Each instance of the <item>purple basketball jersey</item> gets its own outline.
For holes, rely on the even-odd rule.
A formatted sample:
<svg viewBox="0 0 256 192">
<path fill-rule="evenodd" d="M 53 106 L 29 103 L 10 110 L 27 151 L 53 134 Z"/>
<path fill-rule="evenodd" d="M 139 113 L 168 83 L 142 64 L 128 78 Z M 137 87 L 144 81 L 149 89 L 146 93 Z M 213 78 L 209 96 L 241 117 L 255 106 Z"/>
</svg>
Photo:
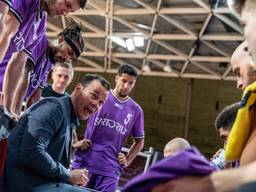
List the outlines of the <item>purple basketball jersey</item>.
<svg viewBox="0 0 256 192">
<path fill-rule="evenodd" d="M 29 98 L 34 92 L 38 87 L 43 87 L 47 81 L 49 72 L 52 68 L 52 64 L 48 56 L 47 55 L 48 41 L 46 36 L 44 34 L 37 46 L 33 51 L 32 56 L 36 65 L 35 65 L 30 77 L 29 87 L 28 88 L 25 98 L 25 100 Z"/>
<path fill-rule="evenodd" d="M 147 172 L 139 175 L 134 178 L 125 185 L 122 192 L 146 192 L 151 191 L 152 188 L 162 183 L 164 183 L 170 180 L 185 176 L 203 176 L 207 175 L 216 170 L 215 168 L 211 166 L 209 162 L 204 158 L 196 148 L 191 148 L 186 150 L 185 150 L 175 154 L 175 155 L 166 158 L 158 162 L 147 170 Z"/>
<path fill-rule="evenodd" d="M 46 29 L 46 16 L 47 18 L 46 12 L 40 12 L 40 0 L 13 0 L 10 6 L 10 10 L 16 17 L 20 22 L 20 26 L 18 31 L 14 37 L 12 38 L 9 46 L 5 56 L 3 60 L 0 64 L 0 90 L 2 90 L 3 80 L 4 74 L 9 61 L 11 58 L 13 53 L 19 51 L 24 51 L 28 54 L 30 59 L 34 61 L 33 57 L 31 55 L 32 51 L 37 45 L 41 37 L 44 33 Z"/>
<path fill-rule="evenodd" d="M 46 29 L 46 16 L 47 18 L 46 12 L 41 11 L 40 8 L 40 4 L 41 0 L 12 0 L 11 7 L 10 5 L 10 10 L 18 20 L 20 22 L 20 26 L 18 31 L 12 41 L 10 45 L 13 48 L 11 49 L 13 52 L 25 50 L 23 51 L 25 51 L 30 55 L 36 45 L 34 42 L 41 37 L 44 33 Z"/>
<path fill-rule="evenodd" d="M 84 137 L 91 140 L 92 145 L 88 150 L 82 151 L 77 150 L 74 157 L 73 168 L 81 168 L 86 167 L 91 173 L 95 174 L 117 178 L 119 177 L 121 167 L 117 160 L 118 154 L 121 150 L 121 149 L 129 135 L 129 134 L 134 138 L 144 138 L 144 115 L 142 110 L 140 106 L 129 97 L 127 100 L 121 101 L 116 97 L 114 96 L 112 91 L 110 91 L 106 102 L 99 111 L 89 118 L 87 124 L 87 128 Z"/>
</svg>

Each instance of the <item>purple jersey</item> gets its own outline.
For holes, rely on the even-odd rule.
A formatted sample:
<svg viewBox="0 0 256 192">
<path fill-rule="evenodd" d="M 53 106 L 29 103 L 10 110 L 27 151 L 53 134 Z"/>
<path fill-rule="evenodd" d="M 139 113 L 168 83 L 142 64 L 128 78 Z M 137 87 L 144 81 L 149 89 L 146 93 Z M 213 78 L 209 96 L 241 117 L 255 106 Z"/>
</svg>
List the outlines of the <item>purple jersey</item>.
<svg viewBox="0 0 256 192">
<path fill-rule="evenodd" d="M 112 91 L 110 91 L 106 102 L 98 112 L 93 115 L 89 118 L 87 124 L 87 128 L 84 137 L 91 140 L 92 145 L 88 150 L 82 151 L 77 150 L 74 157 L 73 168 L 81 168 L 85 167 L 94 174 L 118 178 L 120 174 L 120 166 L 117 159 L 119 153 L 130 133 L 133 138 L 144 138 L 144 115 L 142 110 L 140 106 L 130 98 L 130 97 L 123 101 L 121 101 L 116 97 L 114 96 Z"/>
<path fill-rule="evenodd" d="M 10 10 L 18 20 L 20 22 L 20 26 L 18 31 L 10 44 L 12 47 L 13 52 L 25 50 L 30 55 L 33 50 L 33 48 L 37 45 L 35 44 L 34 46 L 34 42 L 43 35 L 46 29 L 46 12 L 41 11 L 40 8 L 40 4 L 41 0 L 12 0 L 10 8 Z"/>
<path fill-rule="evenodd" d="M 28 89 L 26 93 L 25 100 L 29 98 L 34 92 L 38 87 L 43 87 L 47 81 L 49 72 L 52 68 L 52 64 L 53 65 L 49 58 L 47 54 L 48 42 L 47 37 L 44 35 L 43 35 L 39 43 L 35 49 L 33 51 L 32 56 L 36 64 L 30 76 L 30 80 Z"/>
<path fill-rule="evenodd" d="M 208 161 L 204 158 L 196 148 L 192 148 L 185 150 L 168 157 L 158 162 L 150 168 L 146 173 L 138 175 L 126 184 L 121 192 L 144 192 L 151 191 L 152 188 L 160 184 L 168 181 L 174 179 L 184 176 L 203 176 L 207 175 L 216 170 L 216 169 L 212 167 Z"/>
<path fill-rule="evenodd" d="M 20 26 L 18 31 L 13 38 L 12 38 L 7 51 L 3 60 L 0 64 L 0 89 L 2 90 L 3 79 L 6 67 L 7 67 L 8 63 L 11 58 L 13 53 L 19 51 L 24 51 L 28 54 L 30 59 L 34 62 L 34 58 L 30 56 L 32 52 L 37 45 L 41 36 L 43 35 L 46 29 L 46 16 L 47 18 L 46 12 L 40 11 L 40 0 L 13 0 L 10 6 L 10 10 L 16 17 L 20 21 Z"/>
</svg>

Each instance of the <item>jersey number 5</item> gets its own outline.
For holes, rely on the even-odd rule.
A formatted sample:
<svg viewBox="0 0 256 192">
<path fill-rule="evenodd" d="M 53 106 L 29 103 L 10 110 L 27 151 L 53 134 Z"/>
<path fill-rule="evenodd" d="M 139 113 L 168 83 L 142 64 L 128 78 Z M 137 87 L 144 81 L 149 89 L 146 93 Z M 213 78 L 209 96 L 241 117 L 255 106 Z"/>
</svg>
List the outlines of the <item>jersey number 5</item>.
<svg viewBox="0 0 256 192">
<path fill-rule="evenodd" d="M 132 118 L 132 114 L 128 113 L 126 119 L 124 119 L 124 124 L 126 124 L 127 125 L 131 119 Z"/>
</svg>

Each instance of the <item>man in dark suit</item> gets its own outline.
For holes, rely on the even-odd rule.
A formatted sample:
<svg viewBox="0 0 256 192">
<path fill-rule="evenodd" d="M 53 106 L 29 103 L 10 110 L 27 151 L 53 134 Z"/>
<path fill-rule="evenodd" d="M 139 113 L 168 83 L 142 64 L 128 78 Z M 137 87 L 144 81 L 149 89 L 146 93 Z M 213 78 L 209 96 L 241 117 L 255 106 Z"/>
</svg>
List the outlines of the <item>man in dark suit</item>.
<svg viewBox="0 0 256 192">
<path fill-rule="evenodd" d="M 5 172 L 8 188 L 10 192 L 17 191 L 59 191 L 85 191 L 87 190 L 71 185 L 85 186 L 88 180 L 86 170 L 81 169 L 70 171 L 68 169 L 70 158 L 70 150 L 72 138 L 72 128 L 79 120 L 85 120 L 91 115 L 98 110 L 105 101 L 107 97 L 107 92 L 110 87 L 109 83 L 103 78 L 97 75 L 86 75 L 81 82 L 77 84 L 71 96 L 59 98 L 50 97 L 43 99 L 28 109 L 20 119 L 10 136 L 8 145 Z"/>
</svg>

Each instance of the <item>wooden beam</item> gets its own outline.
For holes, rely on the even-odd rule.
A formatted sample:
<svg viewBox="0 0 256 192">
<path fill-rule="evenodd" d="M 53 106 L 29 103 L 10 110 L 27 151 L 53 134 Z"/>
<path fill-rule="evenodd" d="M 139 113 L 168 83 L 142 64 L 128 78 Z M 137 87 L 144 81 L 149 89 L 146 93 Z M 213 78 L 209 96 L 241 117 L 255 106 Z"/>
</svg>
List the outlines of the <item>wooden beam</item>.
<svg viewBox="0 0 256 192">
<path fill-rule="evenodd" d="M 225 57 L 211 56 L 193 56 L 191 59 L 191 61 L 202 62 L 218 62 L 216 63 L 221 62 L 229 62 L 230 60 L 230 58 L 229 57 Z"/>
<path fill-rule="evenodd" d="M 80 57 L 77 59 L 95 68 L 100 70 L 104 70 L 104 68 L 100 65 L 96 63 L 95 62 L 90 60 L 91 59 Z"/>
<path fill-rule="evenodd" d="M 136 15 L 151 15 L 155 14 L 155 11 L 154 11 L 144 8 L 129 9 L 125 9 L 121 8 L 123 9 L 118 9 L 114 11 L 114 15 L 118 16 L 133 15 L 131 16 Z"/>
<path fill-rule="evenodd" d="M 97 57 L 105 57 L 105 54 L 104 53 L 89 51 L 85 51 L 80 55 L 84 56 Z"/>
<path fill-rule="evenodd" d="M 203 35 L 201 38 L 201 39 L 211 41 L 243 41 L 244 39 L 245 38 L 241 35 L 227 34 L 219 35 L 221 34 L 211 34 L 207 35 Z"/>
<path fill-rule="evenodd" d="M 187 34 L 154 34 L 153 37 L 153 39 L 160 40 L 197 40 L 197 37 Z"/>
<path fill-rule="evenodd" d="M 197 7 L 193 7 L 187 8 L 186 7 L 182 8 L 174 7 L 176 8 L 170 8 L 172 7 L 166 8 L 164 7 L 160 9 L 159 13 L 162 14 L 176 14 L 174 15 L 181 14 L 207 14 L 210 12 L 204 8 Z"/>
</svg>

